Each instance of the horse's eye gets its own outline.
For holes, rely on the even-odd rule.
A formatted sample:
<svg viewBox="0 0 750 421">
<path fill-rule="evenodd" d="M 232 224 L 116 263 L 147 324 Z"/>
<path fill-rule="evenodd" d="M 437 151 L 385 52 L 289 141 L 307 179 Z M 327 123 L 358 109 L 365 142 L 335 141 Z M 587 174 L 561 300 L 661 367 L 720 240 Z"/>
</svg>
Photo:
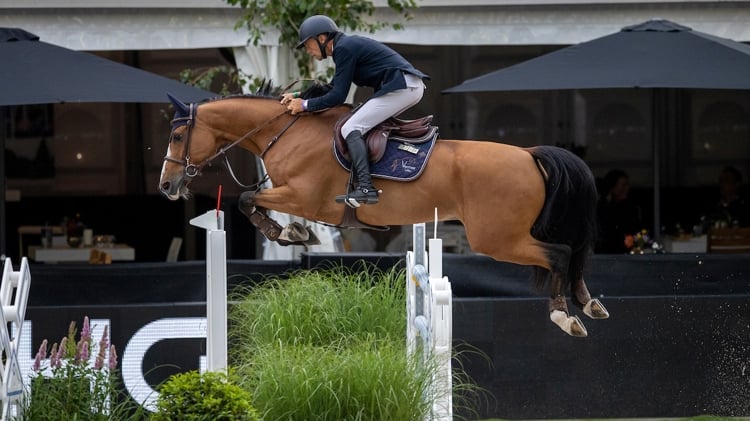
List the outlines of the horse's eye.
<svg viewBox="0 0 750 421">
<path fill-rule="evenodd" d="M 182 134 L 179 134 L 175 133 L 174 135 L 173 133 L 172 140 L 175 141 L 181 141 L 182 139 Z"/>
</svg>

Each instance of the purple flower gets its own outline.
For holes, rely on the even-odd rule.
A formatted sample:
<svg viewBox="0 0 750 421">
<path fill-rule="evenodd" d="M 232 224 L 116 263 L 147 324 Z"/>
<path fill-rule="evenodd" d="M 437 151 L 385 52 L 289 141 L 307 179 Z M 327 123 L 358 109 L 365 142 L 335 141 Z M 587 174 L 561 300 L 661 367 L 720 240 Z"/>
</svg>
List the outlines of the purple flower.
<svg viewBox="0 0 750 421">
<path fill-rule="evenodd" d="M 67 346 L 68 338 L 64 336 L 61 340 L 58 350 L 58 354 L 57 356 L 59 360 L 63 360 L 64 359 L 67 352 Z"/>
<path fill-rule="evenodd" d="M 59 367 L 59 362 L 58 364 L 59 359 L 58 354 L 58 344 L 54 343 L 51 350 L 50 355 L 50 367 L 53 368 Z"/>
<path fill-rule="evenodd" d="M 99 342 L 99 347 L 97 355 L 94 366 L 95 370 L 100 370 L 103 368 L 104 362 L 105 357 L 108 345 L 108 327 L 106 324 L 104 327 L 104 331 L 101 338 Z"/>
<path fill-rule="evenodd" d="M 83 326 L 80 335 L 80 341 L 90 343 L 91 341 L 91 333 L 90 322 L 88 316 L 84 316 Z"/>
<path fill-rule="evenodd" d="M 114 345 L 111 345 L 110 348 L 109 359 L 108 366 L 109 370 L 114 370 L 116 367 L 118 362 L 117 360 L 117 356 L 116 349 Z"/>
<path fill-rule="evenodd" d="M 79 364 L 85 364 L 89 357 L 89 347 L 87 341 L 82 340 L 77 343 L 75 358 L 74 356 L 74 361 Z"/>
<path fill-rule="evenodd" d="M 57 354 L 56 355 L 56 363 L 54 367 L 56 368 L 60 368 L 62 364 L 62 362 L 65 357 L 67 350 L 67 337 L 63 337 L 60 343 Z"/>
<path fill-rule="evenodd" d="M 45 338 L 40 346 L 35 358 L 32 369 L 36 372 L 38 372 L 41 366 L 41 361 L 46 358 L 48 341 Z"/>
</svg>

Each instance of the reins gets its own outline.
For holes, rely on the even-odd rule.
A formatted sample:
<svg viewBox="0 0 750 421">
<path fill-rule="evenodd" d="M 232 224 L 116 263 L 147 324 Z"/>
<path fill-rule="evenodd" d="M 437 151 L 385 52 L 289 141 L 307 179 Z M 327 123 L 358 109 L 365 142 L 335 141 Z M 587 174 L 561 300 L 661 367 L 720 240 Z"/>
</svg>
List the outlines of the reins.
<svg viewBox="0 0 750 421">
<path fill-rule="evenodd" d="M 215 153 L 199 164 L 194 164 L 190 163 L 190 152 L 191 130 L 197 117 L 197 104 L 190 103 L 189 116 L 172 119 L 171 124 L 174 127 L 176 123 L 187 126 L 186 140 L 183 157 L 180 161 L 167 155 L 164 159 L 167 161 L 179 164 L 185 167 L 185 175 L 191 179 L 200 174 L 201 170 L 212 161 L 222 154 L 229 173 L 235 182 L 241 187 L 251 189 L 257 189 L 270 178 L 266 173 L 263 179 L 252 185 L 246 185 L 240 182 L 236 176 L 226 155 L 226 151 L 241 143 L 283 115 L 288 111 L 281 112 L 243 135 L 232 142 L 218 149 Z M 281 130 L 281 131 L 271 138 L 264 149 L 258 156 L 262 159 L 269 150 L 292 125 L 299 119 L 300 114 L 294 116 Z"/>
</svg>

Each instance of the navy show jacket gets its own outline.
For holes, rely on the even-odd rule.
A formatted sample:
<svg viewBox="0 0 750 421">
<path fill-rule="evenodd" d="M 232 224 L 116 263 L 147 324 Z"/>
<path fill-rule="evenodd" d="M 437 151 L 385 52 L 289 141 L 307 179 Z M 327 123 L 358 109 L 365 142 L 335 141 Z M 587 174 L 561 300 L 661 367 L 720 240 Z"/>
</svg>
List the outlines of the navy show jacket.
<svg viewBox="0 0 750 421">
<path fill-rule="evenodd" d="M 323 95 L 315 98 L 310 98 L 307 103 L 307 111 L 315 111 L 343 104 L 346 99 L 352 81 L 358 86 L 366 86 L 374 89 L 373 97 L 377 97 L 396 90 L 407 88 L 403 75 L 404 71 L 429 81 L 429 76 L 420 71 L 395 51 L 383 43 L 366 37 L 339 32 L 334 36 L 333 43 L 334 48 L 332 56 L 335 66 L 335 73 L 331 83 L 332 89 Z"/>
</svg>

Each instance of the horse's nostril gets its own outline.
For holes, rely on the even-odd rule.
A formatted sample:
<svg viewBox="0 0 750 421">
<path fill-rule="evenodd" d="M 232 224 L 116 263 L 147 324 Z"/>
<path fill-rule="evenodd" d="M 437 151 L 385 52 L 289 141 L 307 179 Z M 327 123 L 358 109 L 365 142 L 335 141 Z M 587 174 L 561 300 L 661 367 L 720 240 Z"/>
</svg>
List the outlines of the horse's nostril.
<svg viewBox="0 0 750 421">
<path fill-rule="evenodd" d="M 170 187 L 170 182 L 168 181 L 166 181 L 161 184 L 161 191 L 166 192 L 168 191 Z"/>
</svg>

